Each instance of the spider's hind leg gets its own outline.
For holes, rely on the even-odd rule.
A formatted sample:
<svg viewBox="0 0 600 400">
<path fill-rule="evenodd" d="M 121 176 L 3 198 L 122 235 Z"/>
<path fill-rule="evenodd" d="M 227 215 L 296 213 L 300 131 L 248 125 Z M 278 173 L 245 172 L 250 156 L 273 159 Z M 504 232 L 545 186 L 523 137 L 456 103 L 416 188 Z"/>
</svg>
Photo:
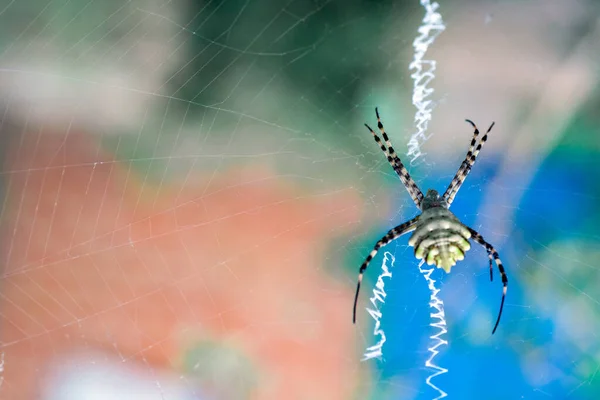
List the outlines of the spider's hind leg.
<svg viewBox="0 0 600 400">
<path fill-rule="evenodd" d="M 490 266 L 491 268 L 491 260 L 493 259 L 497 265 L 500 273 L 503 285 L 503 290 L 500 308 L 496 322 L 492 332 L 494 334 L 499 324 L 502 313 L 506 295 L 507 291 L 507 285 L 508 281 L 506 273 L 501 260 L 498 253 L 493 246 L 484 240 L 484 239 L 478 232 L 471 228 L 467 227 L 471 234 L 472 239 L 476 242 L 484 247 L 488 253 L 488 255 L 490 258 Z M 492 273 L 490 268 L 490 279 L 492 277 Z"/>
<path fill-rule="evenodd" d="M 378 241 L 359 269 L 358 281 L 353 306 L 353 324 L 356 320 L 356 310 L 359 293 L 363 275 L 371 260 L 375 257 L 379 250 L 381 248 L 403 235 L 415 229 L 418 216 L 392 229 L 383 237 Z"/>
</svg>

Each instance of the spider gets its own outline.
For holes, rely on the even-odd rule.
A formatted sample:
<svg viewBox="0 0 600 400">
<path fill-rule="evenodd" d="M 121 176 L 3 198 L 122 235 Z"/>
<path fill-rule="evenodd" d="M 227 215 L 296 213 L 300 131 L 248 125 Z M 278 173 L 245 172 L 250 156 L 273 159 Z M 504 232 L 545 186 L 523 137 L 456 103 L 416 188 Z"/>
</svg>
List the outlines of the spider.
<svg viewBox="0 0 600 400">
<path fill-rule="evenodd" d="M 469 238 L 486 248 L 489 259 L 490 280 L 493 281 L 492 260 L 495 261 L 502 278 L 503 290 L 499 313 L 492 334 L 496 331 L 502 314 L 507 288 L 508 281 L 504 268 L 497 252 L 478 232 L 462 223 L 449 209 L 457 193 L 473 166 L 480 151 L 487 139 L 488 134 L 494 126 L 494 121 L 490 126 L 477 145 L 479 133 L 477 126 L 470 120 L 465 120 L 473 126 L 474 132 L 469 149 L 463 162 L 442 197 L 436 190 L 429 189 L 424 196 L 395 152 L 388 136 L 385 131 L 376 107 L 378 126 L 384 140 L 385 144 L 367 123 L 365 124 L 386 156 L 388 161 L 402 182 L 421 213 L 408 221 L 393 228 L 378 241 L 359 269 L 359 274 L 353 309 L 353 323 L 356 323 L 356 312 L 357 302 L 364 271 L 380 249 L 404 234 L 414 231 L 408 242 L 409 246 L 415 247 L 414 254 L 417 259 L 424 259 L 428 265 L 434 265 L 448 273 L 458 260 L 463 260 L 465 254 L 470 248 Z"/>
</svg>

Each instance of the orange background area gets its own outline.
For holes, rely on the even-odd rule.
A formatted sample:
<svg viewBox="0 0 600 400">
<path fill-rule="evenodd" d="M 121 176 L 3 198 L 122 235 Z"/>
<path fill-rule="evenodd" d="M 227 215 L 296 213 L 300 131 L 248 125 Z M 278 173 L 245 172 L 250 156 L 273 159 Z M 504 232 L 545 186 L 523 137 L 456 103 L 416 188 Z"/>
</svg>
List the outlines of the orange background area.
<svg viewBox="0 0 600 400">
<path fill-rule="evenodd" d="M 7 195 L 1 228 L 2 258 L 0 339 L 5 356 L 4 381 L 0 391 L 1 399 L 32 399 L 40 396 L 45 376 L 63 356 L 75 351 L 106 352 L 129 363 L 182 373 L 182 356 L 192 342 L 207 339 L 236 342 L 257 369 L 259 380 L 252 399 L 346 399 L 355 388 L 359 372 L 350 314 L 354 284 L 341 285 L 342 261 L 326 254 L 331 239 L 347 233 L 359 219 L 360 199 L 351 188 L 317 195 L 302 193 L 264 166 L 225 168 L 204 175 L 193 170 L 184 182 L 153 184 L 128 163 L 116 162 L 88 135 L 71 133 L 65 135 L 31 134 L 14 141 L 8 153 L 13 155 L 5 169 Z"/>
</svg>

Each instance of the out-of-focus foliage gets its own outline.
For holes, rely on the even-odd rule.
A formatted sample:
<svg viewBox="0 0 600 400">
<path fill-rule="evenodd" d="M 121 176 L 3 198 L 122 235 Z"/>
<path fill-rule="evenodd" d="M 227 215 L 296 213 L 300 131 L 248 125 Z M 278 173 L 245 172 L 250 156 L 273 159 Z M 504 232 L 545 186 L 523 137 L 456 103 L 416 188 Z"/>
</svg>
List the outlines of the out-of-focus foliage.
<svg viewBox="0 0 600 400">
<path fill-rule="evenodd" d="M 409 65 L 417 29 L 424 12 L 419 2 L 329 1 L 108 1 L 26 0 L 0 5 L 0 112 L 2 203 L 0 218 L 0 355 L 0 399 L 84 398 L 106 387 L 105 397 L 194 398 L 426 399 L 435 396 L 424 380 L 431 372 L 424 368 L 431 334 L 427 287 L 405 238 L 387 247 L 396 258 L 382 320 L 387 338 L 384 362 L 359 363 L 361 353 L 374 342 L 367 313 L 361 311 L 357 326 L 350 323 L 356 271 L 377 238 L 418 212 L 363 123 L 375 124 L 374 107 L 378 105 L 395 148 L 402 158 L 414 126 Z M 496 335 L 489 336 L 502 289 L 498 278 L 489 283 L 486 252 L 474 249 L 449 275 L 435 273 L 445 302 L 449 344 L 436 360 L 450 372 L 435 379 L 435 384 L 457 399 L 597 399 L 599 390 L 600 273 L 600 162 L 599 9 L 595 1 L 536 1 L 517 2 L 467 1 L 439 3 L 447 26 L 426 56 L 437 61 L 431 136 L 411 173 L 422 188 L 445 189 L 464 157 L 472 132 L 464 117 L 483 125 L 497 123 L 451 210 L 496 246 L 508 271 L 509 289 L 503 319 Z M 365 278 L 360 308 L 366 305 L 379 266 L 376 258 Z M 118 375 L 104 373 L 118 363 Z"/>
</svg>

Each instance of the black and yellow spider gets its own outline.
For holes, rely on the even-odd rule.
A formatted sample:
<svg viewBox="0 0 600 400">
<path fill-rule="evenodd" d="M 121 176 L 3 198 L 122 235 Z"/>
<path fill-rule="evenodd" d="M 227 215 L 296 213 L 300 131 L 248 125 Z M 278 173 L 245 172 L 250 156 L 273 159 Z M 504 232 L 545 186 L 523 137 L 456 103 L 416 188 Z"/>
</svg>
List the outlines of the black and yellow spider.
<svg viewBox="0 0 600 400">
<path fill-rule="evenodd" d="M 385 143 L 385 145 L 369 125 L 365 124 L 371 133 L 409 193 L 417 207 L 421 210 L 421 214 L 400 225 L 393 228 L 375 244 L 374 248 L 360 267 L 356 292 L 353 309 L 353 322 L 356 322 L 356 311 L 358 296 L 363 275 L 369 263 L 375 256 L 379 249 L 408 232 L 414 231 L 407 244 L 415 248 L 414 252 L 416 259 L 424 259 L 428 265 L 435 265 L 448 273 L 458 260 L 464 260 L 464 253 L 470 249 L 470 237 L 485 248 L 489 258 L 490 280 L 493 280 L 492 259 L 497 265 L 503 282 L 503 290 L 499 313 L 492 334 L 496 331 L 501 317 L 506 294 L 508 281 L 504 268 L 497 252 L 492 245 L 486 242 L 480 234 L 473 229 L 463 224 L 449 209 L 457 193 L 470 171 L 494 124 L 493 122 L 477 145 L 479 130 L 472 121 L 466 120 L 474 127 L 474 133 L 466 157 L 443 196 L 433 189 L 429 189 L 424 196 L 395 152 L 381 122 L 377 108 L 375 109 L 379 127 Z"/>
</svg>

